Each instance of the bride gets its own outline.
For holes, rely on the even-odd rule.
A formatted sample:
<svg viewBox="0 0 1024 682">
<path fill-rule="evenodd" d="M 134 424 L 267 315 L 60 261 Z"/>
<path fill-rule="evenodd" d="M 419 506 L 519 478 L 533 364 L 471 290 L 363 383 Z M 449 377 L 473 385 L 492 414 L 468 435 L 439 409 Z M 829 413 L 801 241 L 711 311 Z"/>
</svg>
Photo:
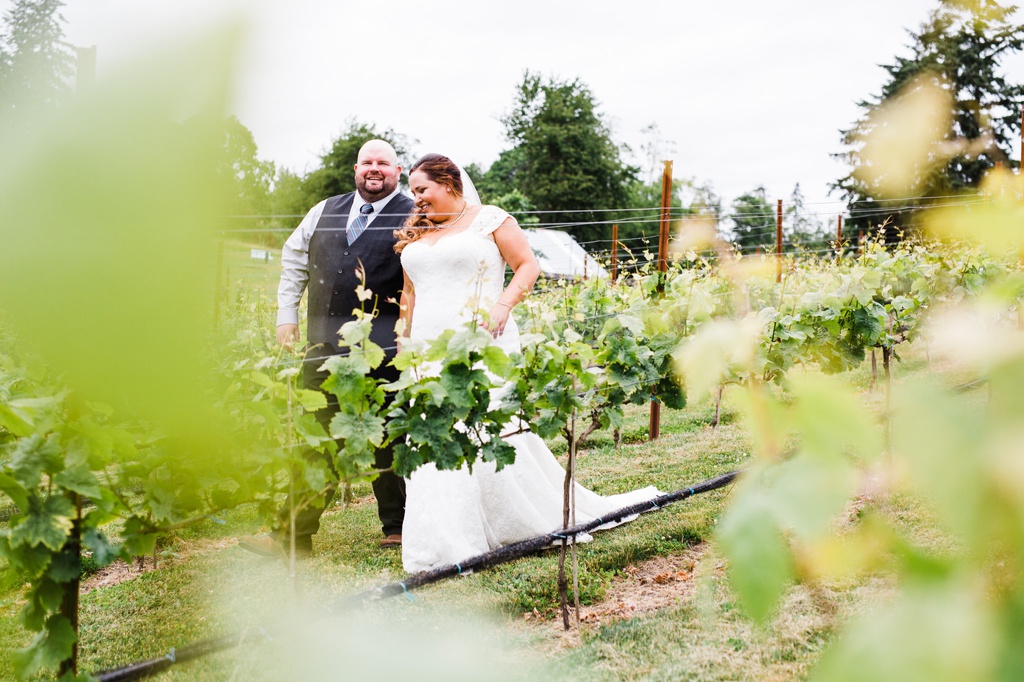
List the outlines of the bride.
<svg viewBox="0 0 1024 682">
<path fill-rule="evenodd" d="M 459 329 L 480 309 L 488 312 L 481 323 L 507 353 L 519 350 L 519 333 L 511 311 L 533 287 L 540 268 L 517 221 L 497 206 L 480 205 L 471 186 L 465 188 L 459 166 L 441 154 L 427 154 L 414 164 L 408 178 L 417 210 L 402 229 L 395 231 L 405 277 L 402 301 L 408 339 L 432 340 L 448 329 Z M 403 564 L 406 571 L 415 572 L 458 562 L 504 545 L 557 530 L 562 524 L 564 471 L 539 435 L 527 431 L 505 437 L 516 450 L 515 462 L 496 473 L 494 462 L 477 462 L 471 475 L 466 468 L 441 472 L 431 462 L 414 471 L 407 482 L 406 514 L 403 529 Z M 625 494 L 603 497 L 576 484 L 576 523 L 587 523 L 611 511 L 655 497 L 661 493 L 652 486 Z M 514 273 L 508 287 L 504 286 L 506 263 Z"/>
</svg>

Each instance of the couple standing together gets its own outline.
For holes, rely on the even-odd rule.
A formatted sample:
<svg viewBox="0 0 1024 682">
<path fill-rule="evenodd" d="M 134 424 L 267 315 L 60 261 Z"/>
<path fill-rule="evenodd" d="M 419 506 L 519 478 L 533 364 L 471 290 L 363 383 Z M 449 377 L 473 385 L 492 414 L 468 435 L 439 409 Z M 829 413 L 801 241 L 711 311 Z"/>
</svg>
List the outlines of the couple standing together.
<svg viewBox="0 0 1024 682">
<path fill-rule="evenodd" d="M 432 340 L 448 329 L 461 328 L 479 309 L 488 312 L 481 323 L 506 352 L 519 351 L 519 334 L 511 311 L 532 288 L 539 274 L 539 265 L 517 221 L 497 206 L 481 205 L 474 189 L 455 163 L 440 154 L 428 154 L 414 164 L 409 174 L 412 200 L 398 190 L 401 167 L 393 147 L 381 140 L 372 140 L 361 147 L 355 167 L 356 192 L 326 199 L 312 208 L 284 245 L 278 299 L 277 342 L 289 346 L 298 340 L 298 308 L 302 293 L 308 289 L 308 351 L 303 373 L 304 387 L 318 391 L 328 374 L 320 369 L 324 359 L 337 353 L 338 330 L 362 306 L 356 295 L 358 267 L 365 275 L 365 286 L 373 292 L 377 310 L 370 339 L 385 350 L 386 359 L 373 375 L 390 383 L 400 375 L 390 363 L 404 339 Z M 504 545 L 554 531 L 561 526 L 564 471 L 538 435 L 527 432 L 506 437 L 516 450 L 515 462 L 496 473 L 493 462 L 478 462 L 472 470 L 440 471 L 432 464 L 421 466 L 407 481 L 387 471 L 372 482 L 383 532 L 382 546 L 402 546 L 404 569 L 413 572 L 455 563 Z M 280 512 L 281 529 L 267 536 L 241 539 L 240 546 L 259 553 L 280 554 L 294 541 L 297 554 L 309 555 L 325 507 L 334 493 L 296 513 L 294 538 L 288 538 L 289 505 Z M 585 523 L 620 507 L 650 499 L 661 493 L 653 487 L 604 498 L 578 485 L 575 490 L 577 523 Z M 337 408 L 337 397 L 327 393 L 328 407 L 315 413 L 326 429 Z M 377 451 L 376 468 L 384 470 L 393 464 L 390 445 Z M 403 337 L 396 338 L 396 322 L 405 320 Z M 505 287 L 506 264 L 514 275 Z"/>
</svg>

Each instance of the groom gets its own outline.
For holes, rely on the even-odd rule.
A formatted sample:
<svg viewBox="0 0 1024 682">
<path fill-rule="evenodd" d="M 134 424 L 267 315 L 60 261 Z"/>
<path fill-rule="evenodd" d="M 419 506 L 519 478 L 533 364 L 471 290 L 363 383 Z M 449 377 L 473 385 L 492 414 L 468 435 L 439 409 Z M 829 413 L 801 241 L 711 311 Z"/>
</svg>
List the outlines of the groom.
<svg viewBox="0 0 1024 682">
<path fill-rule="evenodd" d="M 361 146 L 354 169 L 357 192 L 331 197 L 313 207 L 285 243 L 282 254 L 282 273 L 278 294 L 279 307 L 276 334 L 278 343 L 290 347 L 299 339 L 298 310 L 303 291 L 308 289 L 307 339 L 309 348 L 303 367 L 303 385 L 316 391 L 329 374 L 317 370 L 327 357 L 338 354 L 338 329 L 353 318 L 353 310 L 363 307 L 354 290 L 360 283 L 355 272 L 360 268 L 365 275 L 365 285 L 375 296 L 378 313 L 373 321 L 370 339 L 385 350 L 385 361 L 371 375 L 389 382 L 397 380 L 400 372 L 388 365 L 396 353 L 395 325 L 400 313 L 398 302 L 403 285 L 403 273 L 398 255 L 394 251 L 393 230 L 402 226 L 413 209 L 413 201 L 398 191 L 401 170 L 395 150 L 384 140 L 372 140 Z M 372 484 L 383 532 L 382 546 L 400 546 L 405 503 L 405 481 L 391 472 L 384 472 Z M 323 498 L 295 513 L 295 554 L 308 557 L 312 549 L 312 535 L 318 531 L 322 512 L 333 496 L 333 488 Z M 239 546 L 259 554 L 280 555 L 289 551 L 289 504 L 279 512 L 281 529 L 266 536 L 240 538 Z M 314 413 L 326 430 L 338 409 L 336 396 L 325 393 L 329 406 Z M 376 452 L 376 469 L 388 469 L 394 457 L 390 445 Z M 329 455 L 308 451 L 306 457 L 325 460 L 333 472 Z"/>
</svg>

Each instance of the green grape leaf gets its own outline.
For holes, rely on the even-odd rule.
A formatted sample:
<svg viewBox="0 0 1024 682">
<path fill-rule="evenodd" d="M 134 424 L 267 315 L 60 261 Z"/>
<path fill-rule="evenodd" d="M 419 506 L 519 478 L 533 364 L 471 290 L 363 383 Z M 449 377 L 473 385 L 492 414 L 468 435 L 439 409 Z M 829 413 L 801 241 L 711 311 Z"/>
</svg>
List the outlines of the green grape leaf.
<svg viewBox="0 0 1024 682">
<path fill-rule="evenodd" d="M 425 463 L 422 453 L 416 448 L 411 447 L 402 441 L 394 444 L 394 458 L 392 468 L 395 474 L 402 477 L 407 477 L 414 471 Z"/>
<path fill-rule="evenodd" d="M 99 567 L 103 567 L 108 565 L 114 561 L 120 554 L 120 547 L 111 543 L 104 533 L 94 528 L 88 528 L 83 531 L 81 540 L 83 546 L 92 553 L 92 558 Z"/>
<path fill-rule="evenodd" d="M 359 441 L 365 441 L 379 447 L 384 437 L 384 419 L 370 412 L 364 412 L 356 414 L 345 412 L 340 412 L 333 417 L 330 426 L 331 437 Z"/>
<path fill-rule="evenodd" d="M 31 631 L 39 631 L 44 627 L 47 615 L 59 608 L 65 594 L 65 586 L 44 575 L 34 581 L 27 594 L 27 602 L 18 615 L 19 622 L 27 629 Z"/>
<path fill-rule="evenodd" d="M 342 325 L 339 331 L 339 337 L 343 340 L 344 344 L 350 347 L 355 347 L 369 338 L 370 330 L 369 320 L 355 319 L 347 322 Z"/>
<path fill-rule="evenodd" d="M 45 499 L 41 504 L 34 498 L 18 524 L 11 528 L 10 541 L 13 548 L 21 545 L 36 546 L 41 544 L 53 551 L 60 550 L 72 528 L 72 517 L 75 513 L 73 504 L 64 496 L 54 495 Z"/>
<path fill-rule="evenodd" d="M 153 532 L 138 532 L 126 536 L 121 550 L 129 556 L 145 556 L 152 553 L 157 539 L 157 533 Z"/>
<path fill-rule="evenodd" d="M 43 669 L 57 668 L 61 662 L 70 658 L 77 638 L 70 622 L 63 616 L 54 614 L 46 622 L 46 629 L 36 635 L 28 646 L 13 652 L 12 658 L 16 673 L 21 680 L 25 680 Z"/>
<path fill-rule="evenodd" d="M 477 402 L 471 388 L 475 384 L 489 385 L 489 381 L 482 370 L 471 369 L 468 365 L 459 363 L 457 364 L 449 364 L 442 369 L 440 381 L 449 402 L 455 408 L 465 410 L 472 409 Z"/>
<path fill-rule="evenodd" d="M 22 545 L 15 547 L 11 545 L 9 537 L 10 530 L 0 531 L 0 552 L 10 563 L 12 568 L 21 575 L 29 579 L 34 579 L 43 573 L 52 559 L 54 553 L 43 545 L 33 546 Z"/>
<path fill-rule="evenodd" d="M 22 484 L 9 474 L 0 471 L 0 490 L 7 494 L 18 508 L 19 511 L 28 509 L 29 504 L 29 492 Z"/>
<path fill-rule="evenodd" d="M 513 365 L 513 361 L 505 351 L 499 347 L 494 345 L 488 345 L 483 352 L 483 360 L 488 370 L 499 377 L 504 378 L 508 377 L 509 371 Z"/>
<path fill-rule="evenodd" d="M 270 377 L 263 373 L 254 371 L 249 373 L 249 379 L 254 383 L 265 388 L 275 388 L 275 381 Z"/>
<path fill-rule="evenodd" d="M 305 442 L 310 447 L 316 449 L 320 449 L 323 444 L 333 440 L 313 413 L 304 413 L 294 419 L 293 424 L 296 432 Z"/>
<path fill-rule="evenodd" d="M 307 464 L 303 470 L 302 475 L 302 479 L 309 490 L 318 491 L 325 489 L 336 477 L 329 471 L 325 462 L 321 460 Z"/>
<path fill-rule="evenodd" d="M 66 550 L 55 554 L 46 572 L 46 577 L 57 583 L 67 583 L 81 576 L 81 560 L 79 554 L 70 552 Z"/>
<path fill-rule="evenodd" d="M 779 523 L 788 529 L 792 529 L 800 539 L 809 542 L 816 541 L 831 530 L 833 521 L 856 490 L 856 476 L 851 466 L 840 458 L 815 456 L 809 453 L 802 453 L 781 464 L 771 472 L 771 490 L 766 493 L 772 499 L 772 505 Z"/>
<path fill-rule="evenodd" d="M 330 376 L 320 385 L 322 389 L 336 396 L 340 404 L 352 403 L 363 400 L 364 380 L 370 368 L 360 356 L 350 355 L 348 356 L 333 356 L 324 363 L 321 368 L 329 372 Z"/>
<path fill-rule="evenodd" d="M 846 632 L 824 656 L 811 679 L 832 682 L 903 682 L 907 680 L 927 680 L 931 682 L 958 682 L 965 680 L 1014 679 L 993 675 L 992 667 L 1001 638 L 996 614 L 992 612 L 991 596 L 981 592 L 976 585 L 951 580 L 928 588 L 911 587 L 883 610 L 873 610 L 870 616 L 861 616 L 848 627 Z"/>
<path fill-rule="evenodd" d="M 770 503 L 759 491 L 746 490 L 728 510 L 718 527 L 717 538 L 729 561 L 730 580 L 748 614 L 759 623 L 765 623 L 772 614 L 793 574 L 789 550 L 774 519 Z"/>
<path fill-rule="evenodd" d="M 64 466 L 62 454 L 55 438 L 45 438 L 39 434 L 34 434 L 29 437 L 22 439 L 18 442 L 8 465 L 10 473 L 27 488 L 32 488 L 39 485 L 43 473 L 51 473 L 60 471 Z"/>
<path fill-rule="evenodd" d="M 77 493 L 91 500 L 101 497 L 100 482 L 89 468 L 86 462 L 79 462 L 68 467 L 54 477 L 54 483 L 64 488 Z"/>
<path fill-rule="evenodd" d="M 5 402 L 0 402 L 0 427 L 19 437 L 27 437 L 33 434 L 34 427 L 29 421 L 15 413 Z"/>
<path fill-rule="evenodd" d="M 882 452 L 881 438 L 874 419 L 846 383 L 835 381 L 825 377 L 804 375 L 791 377 L 790 382 L 796 401 L 791 413 L 791 419 L 800 436 L 802 449 L 821 457 L 843 459 L 845 453 L 852 450 L 868 461 L 874 461 Z"/>
<path fill-rule="evenodd" d="M 378 345 L 368 340 L 362 346 L 360 351 L 353 349 L 353 352 L 361 352 L 365 361 L 369 367 L 375 369 L 379 367 L 385 358 L 384 350 Z"/>
<path fill-rule="evenodd" d="M 328 404 L 327 398 L 322 392 L 313 390 L 303 389 L 298 389 L 297 395 L 304 410 L 308 412 L 314 412 L 326 408 Z"/>
<path fill-rule="evenodd" d="M 178 497 L 175 490 L 169 487 L 165 487 L 161 481 L 151 480 L 146 487 L 146 502 L 153 515 L 157 521 L 163 521 L 171 519 L 174 515 L 174 508 Z"/>
<path fill-rule="evenodd" d="M 107 488 L 102 488 L 98 497 L 94 497 L 91 501 L 96 505 L 96 509 L 103 514 L 109 519 L 121 515 L 127 511 L 124 502 L 111 490 Z"/>
<path fill-rule="evenodd" d="M 496 470 L 499 471 L 506 466 L 514 463 L 516 454 L 515 448 L 503 438 L 493 437 L 481 446 L 480 451 L 480 457 L 485 461 L 494 461 L 496 464 Z"/>
</svg>

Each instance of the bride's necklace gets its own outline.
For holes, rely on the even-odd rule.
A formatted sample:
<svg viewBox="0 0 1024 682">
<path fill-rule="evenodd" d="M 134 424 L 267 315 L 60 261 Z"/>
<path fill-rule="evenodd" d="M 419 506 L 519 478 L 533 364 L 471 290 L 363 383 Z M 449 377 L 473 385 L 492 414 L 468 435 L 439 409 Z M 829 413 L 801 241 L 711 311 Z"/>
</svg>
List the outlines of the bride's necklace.
<svg viewBox="0 0 1024 682">
<path fill-rule="evenodd" d="M 468 202 L 464 202 L 464 206 L 460 213 L 453 219 L 446 221 L 442 223 L 435 223 L 435 227 L 439 229 L 445 229 L 449 228 L 453 226 L 465 215 L 468 210 L 469 206 Z"/>
</svg>

